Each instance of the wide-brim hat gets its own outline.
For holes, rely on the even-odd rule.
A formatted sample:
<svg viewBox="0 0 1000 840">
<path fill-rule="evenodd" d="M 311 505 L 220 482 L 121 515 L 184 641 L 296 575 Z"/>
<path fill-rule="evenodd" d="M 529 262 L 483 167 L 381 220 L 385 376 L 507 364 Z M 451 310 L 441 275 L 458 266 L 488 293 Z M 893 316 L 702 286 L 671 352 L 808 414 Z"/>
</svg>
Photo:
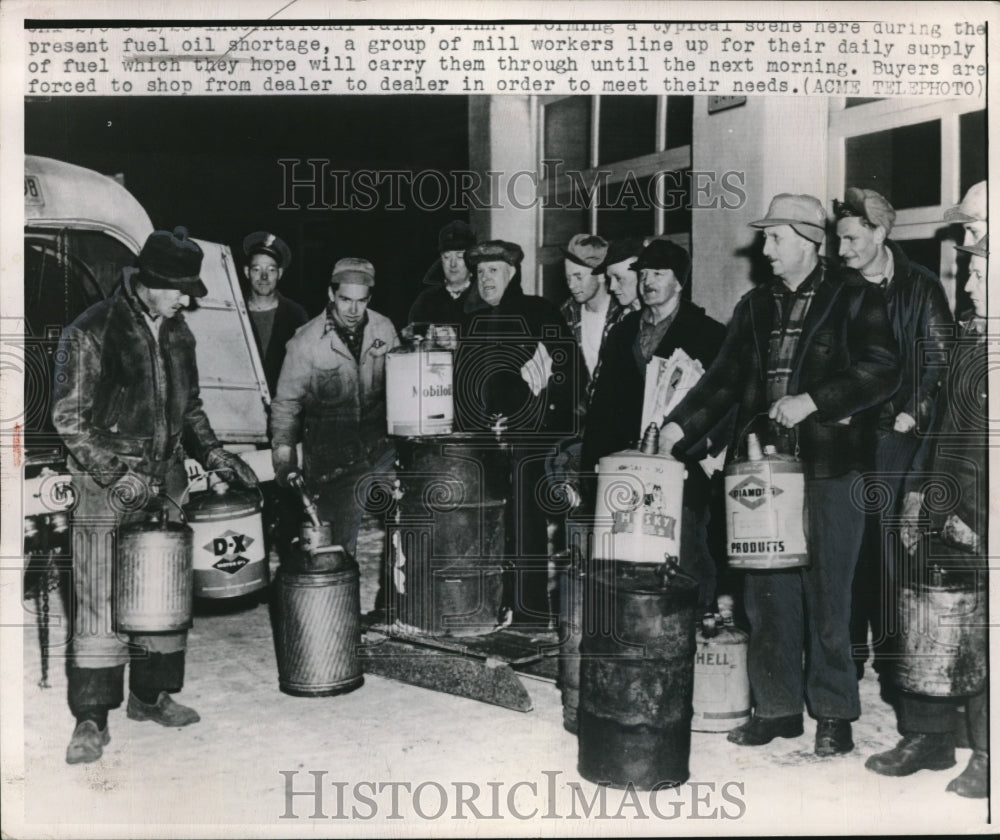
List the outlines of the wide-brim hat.
<svg viewBox="0 0 1000 840">
<path fill-rule="evenodd" d="M 945 221 L 952 223 L 964 223 L 987 220 L 988 214 L 988 205 L 987 182 L 984 180 L 973 185 L 966 193 L 961 202 L 945 211 L 944 216 Z"/>
<path fill-rule="evenodd" d="M 976 256 L 988 258 L 988 233 L 978 241 L 972 245 L 957 245 L 956 250 L 961 251 Z"/>
<path fill-rule="evenodd" d="M 474 270 L 480 262 L 502 261 L 518 269 L 525 256 L 520 246 L 514 243 L 501 240 L 491 240 L 476 245 L 466 250 L 464 256 L 465 261 L 470 270 Z"/>
<path fill-rule="evenodd" d="M 596 275 L 606 273 L 607 268 L 623 261 L 637 258 L 644 250 L 643 239 L 639 238 L 628 238 L 611 241 L 603 261 L 592 270 L 592 274 Z"/>
<path fill-rule="evenodd" d="M 191 297 L 202 297 L 207 295 L 207 289 L 199 276 L 204 254 L 197 243 L 188 238 L 188 231 L 184 226 L 177 226 L 172 231 L 158 230 L 150 234 L 139 253 L 138 262 L 138 281 L 148 288 L 177 290 Z"/>
<path fill-rule="evenodd" d="M 257 231 L 245 237 L 243 241 L 243 250 L 248 259 L 256 253 L 266 254 L 274 259 L 280 269 L 284 270 L 289 267 L 292 257 L 288 245 L 279 237 L 267 231 Z"/>
<path fill-rule="evenodd" d="M 815 243 L 819 243 L 825 240 L 827 217 L 820 201 L 812 195 L 783 193 L 777 195 L 772 199 L 766 216 L 762 219 L 750 222 L 749 226 L 760 229 L 782 225 L 789 225 L 799 234 Z"/>
</svg>

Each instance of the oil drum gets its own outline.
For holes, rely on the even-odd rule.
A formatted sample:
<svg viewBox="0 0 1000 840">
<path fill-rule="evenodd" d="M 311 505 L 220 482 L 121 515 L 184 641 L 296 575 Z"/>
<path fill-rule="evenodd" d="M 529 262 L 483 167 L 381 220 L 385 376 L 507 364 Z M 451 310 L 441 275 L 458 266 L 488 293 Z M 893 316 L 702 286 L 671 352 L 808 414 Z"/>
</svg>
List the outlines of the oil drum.
<svg viewBox="0 0 1000 840">
<path fill-rule="evenodd" d="M 666 558 L 679 556 L 683 487 L 686 469 L 682 463 L 666 455 L 647 454 L 637 450 L 625 450 L 599 459 L 594 529 L 594 559 L 645 564 L 664 563 Z"/>
<path fill-rule="evenodd" d="M 578 770 L 583 777 L 595 783 L 646 790 L 681 785 L 689 776 L 697 586 L 685 578 L 666 578 L 663 564 L 614 563 L 594 570 L 588 579 L 581 644 Z"/>
<path fill-rule="evenodd" d="M 192 565 L 192 531 L 186 524 L 169 521 L 164 517 L 152 516 L 145 521 L 123 526 L 118 529 L 115 571 L 115 622 L 117 631 L 137 633 L 177 632 L 191 627 L 193 596 Z"/>
<path fill-rule="evenodd" d="M 436 635 L 481 635 L 495 630 L 502 597 L 502 568 L 508 499 L 510 494 L 510 466 L 506 448 L 493 439 L 475 434 L 454 434 L 445 436 L 401 439 L 397 440 L 399 492 L 396 513 L 386 530 L 398 621 L 409 629 Z"/>
<path fill-rule="evenodd" d="M 268 575 L 261 512 L 263 504 L 258 490 L 240 490 L 219 482 L 206 491 L 192 494 L 183 509 L 193 532 L 193 547 L 194 593 L 196 597 L 211 599 L 235 598 L 258 591 L 267 585 Z"/>
<path fill-rule="evenodd" d="M 748 672 L 748 635 L 728 621 L 723 621 L 719 615 L 703 618 L 696 637 L 696 648 L 694 669 L 692 730 L 703 732 L 726 732 L 748 722 L 751 714 L 751 696 Z"/>
<path fill-rule="evenodd" d="M 751 434 L 748 440 L 748 457 L 735 460 L 726 467 L 724 479 L 728 561 L 731 568 L 749 570 L 778 570 L 808 566 L 808 557 L 806 531 L 805 478 L 802 462 L 794 456 L 779 454 L 773 446 L 767 446 L 762 454 L 755 435 Z"/>
<path fill-rule="evenodd" d="M 276 647 L 280 690 L 294 696 L 328 696 L 349 692 L 361 686 L 364 681 L 358 650 L 360 643 L 360 578 L 358 565 L 345 553 L 338 549 L 336 563 L 325 563 L 316 568 L 309 568 L 307 564 L 284 564 L 277 573 L 276 628 Z"/>
<path fill-rule="evenodd" d="M 906 583 L 900 589 L 901 650 L 897 664 L 897 685 L 905 690 L 931 696 L 948 697 L 975 694 L 985 687 L 988 671 L 985 575 L 974 571 L 936 568 L 927 573 L 925 580 Z"/>
<path fill-rule="evenodd" d="M 418 345 L 398 347 L 386 355 L 386 414 L 388 434 L 400 436 L 431 436 L 451 433 L 453 429 L 454 416 L 453 397 L 453 353 L 447 350 L 423 350 Z"/>
</svg>

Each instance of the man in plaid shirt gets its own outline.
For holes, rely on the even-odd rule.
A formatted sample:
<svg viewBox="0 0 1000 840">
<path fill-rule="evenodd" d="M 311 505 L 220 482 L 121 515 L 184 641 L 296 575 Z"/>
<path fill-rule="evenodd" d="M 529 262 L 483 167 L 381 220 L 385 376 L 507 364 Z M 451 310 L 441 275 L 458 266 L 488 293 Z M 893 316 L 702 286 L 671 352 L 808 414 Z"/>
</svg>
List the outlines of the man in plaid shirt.
<svg viewBox="0 0 1000 840">
<path fill-rule="evenodd" d="M 864 526 L 864 512 L 852 499 L 852 489 L 873 460 L 875 424 L 881 405 L 899 387 L 899 355 L 881 292 L 853 270 L 829 268 L 817 253 L 826 233 L 826 215 L 819 200 L 809 195 L 775 195 L 765 218 L 750 224 L 764 232 L 763 254 L 770 262 L 774 279 L 750 291 L 738 302 L 721 351 L 697 385 L 665 421 L 660 443 L 681 456 L 703 441 L 715 424 L 735 407 L 737 436 L 756 423 L 765 440 L 787 454 L 799 453 L 806 472 L 809 568 L 749 573 L 745 579 L 745 606 L 750 623 L 749 672 L 755 706 L 752 720 L 729 734 L 729 740 L 740 745 L 762 745 L 778 737 L 797 737 L 803 733 L 803 700 L 818 721 L 814 753 L 824 757 L 852 751 L 851 721 L 860 715 L 857 681 L 850 648 L 849 623 L 851 583 Z M 803 644 L 807 646 L 803 674 Z"/>
</svg>

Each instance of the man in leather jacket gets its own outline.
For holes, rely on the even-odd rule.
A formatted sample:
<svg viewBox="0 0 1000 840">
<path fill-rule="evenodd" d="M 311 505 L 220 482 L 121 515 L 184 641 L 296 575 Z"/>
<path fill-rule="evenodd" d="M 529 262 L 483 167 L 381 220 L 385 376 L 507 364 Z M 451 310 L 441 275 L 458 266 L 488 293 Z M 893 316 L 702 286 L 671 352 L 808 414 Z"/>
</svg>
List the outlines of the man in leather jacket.
<svg viewBox="0 0 1000 840">
<path fill-rule="evenodd" d="M 183 685 L 187 631 L 133 636 L 128 640 L 115 632 L 112 611 L 115 529 L 143 519 L 149 507 L 162 505 L 161 492 L 177 500 L 187 484 L 182 459 L 185 450 L 223 478 L 254 487 L 258 478 L 239 457 L 221 448 L 200 400 L 194 337 L 180 314 L 192 298 L 207 294 L 199 275 L 203 253 L 184 228 L 151 233 L 139 254 L 138 268 L 125 269 L 122 284 L 111 297 L 90 307 L 63 331 L 56 359 L 52 420 L 66 447 L 77 503 L 74 513 L 74 630 L 67 697 L 77 723 L 65 757 L 70 764 L 96 761 L 109 741 L 108 710 L 122 704 L 125 663 L 130 663 L 128 717 L 177 728 L 200 720 L 197 712 L 170 699 Z"/>
<path fill-rule="evenodd" d="M 852 651 L 859 679 L 868 656 L 868 629 L 871 624 L 874 668 L 880 672 L 888 643 L 885 627 L 895 623 L 885 618 L 893 615 L 895 564 L 892 541 L 887 540 L 882 518 L 896 516 L 904 475 L 920 469 L 919 455 L 922 436 L 931 425 L 940 381 L 938 366 L 923 361 L 944 354 L 943 340 L 954 324 L 943 288 L 934 272 L 910 260 L 896 242 L 888 239 L 897 213 L 883 196 L 870 189 L 848 188 L 843 202 L 833 201 L 841 260 L 850 268 L 857 270 L 868 282 L 882 287 L 893 332 L 899 347 L 902 376 L 898 390 L 883 404 L 877 426 L 874 471 L 864 476 L 870 490 L 865 499 L 878 502 L 878 509 L 867 511 L 865 533 L 853 583 L 851 625 Z"/>
</svg>

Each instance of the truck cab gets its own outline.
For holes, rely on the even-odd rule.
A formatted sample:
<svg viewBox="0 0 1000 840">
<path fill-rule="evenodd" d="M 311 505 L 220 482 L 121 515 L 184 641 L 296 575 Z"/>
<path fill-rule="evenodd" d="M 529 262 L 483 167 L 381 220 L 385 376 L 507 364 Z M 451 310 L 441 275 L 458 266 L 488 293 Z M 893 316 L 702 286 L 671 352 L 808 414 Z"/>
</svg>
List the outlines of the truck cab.
<svg viewBox="0 0 1000 840">
<path fill-rule="evenodd" d="M 24 321 L 16 340 L 23 345 L 24 394 L 23 437 L 23 505 L 25 517 L 25 558 L 70 554 L 68 512 L 74 501 L 62 444 L 50 420 L 53 359 L 61 331 L 89 306 L 111 295 L 121 280 L 123 268 L 135 265 L 140 249 L 154 227 L 143 206 L 115 179 L 67 162 L 29 155 L 25 159 L 24 192 Z M 204 254 L 201 276 L 208 290 L 184 316 L 196 338 L 201 396 L 217 436 L 229 448 L 245 453 L 262 480 L 270 478 L 270 453 L 257 447 L 267 443 L 267 406 L 271 400 L 229 247 L 196 239 Z M 188 472 L 198 490 L 200 466 L 189 460 Z"/>
</svg>

